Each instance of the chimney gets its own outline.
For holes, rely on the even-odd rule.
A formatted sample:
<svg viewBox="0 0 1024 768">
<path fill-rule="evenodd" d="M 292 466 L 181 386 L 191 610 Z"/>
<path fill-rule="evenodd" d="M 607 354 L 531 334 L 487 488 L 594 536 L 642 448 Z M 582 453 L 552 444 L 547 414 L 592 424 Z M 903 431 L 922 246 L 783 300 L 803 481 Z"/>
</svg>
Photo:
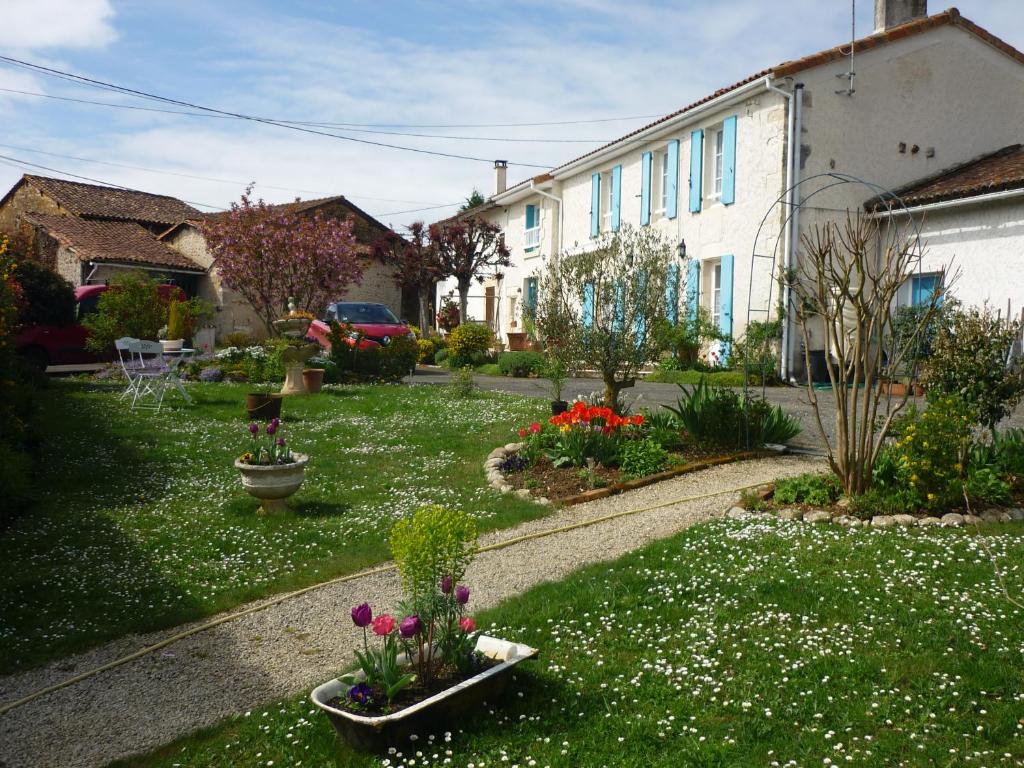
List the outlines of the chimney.
<svg viewBox="0 0 1024 768">
<path fill-rule="evenodd" d="M 504 160 L 494 160 L 495 178 L 495 195 L 500 194 L 507 190 L 507 168 L 508 162 Z"/>
<path fill-rule="evenodd" d="M 928 15 L 927 8 L 927 0 L 875 0 L 875 33 L 883 32 L 916 19 L 924 18 Z"/>
</svg>

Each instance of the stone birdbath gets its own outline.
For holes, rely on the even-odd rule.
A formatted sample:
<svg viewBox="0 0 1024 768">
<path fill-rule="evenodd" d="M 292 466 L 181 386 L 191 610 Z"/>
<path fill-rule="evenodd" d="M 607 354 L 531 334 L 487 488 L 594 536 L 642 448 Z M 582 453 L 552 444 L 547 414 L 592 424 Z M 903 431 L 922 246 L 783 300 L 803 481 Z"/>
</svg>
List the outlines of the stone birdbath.
<svg viewBox="0 0 1024 768">
<path fill-rule="evenodd" d="M 285 395 L 306 393 L 302 374 L 306 361 L 318 352 L 319 346 L 312 344 L 296 345 L 283 350 L 282 355 L 286 376 L 281 394 Z M 290 298 L 288 304 L 289 310 L 288 314 L 274 322 L 275 328 L 286 338 L 297 340 L 304 338 L 313 319 L 311 314 L 298 311 L 294 299 Z"/>
</svg>

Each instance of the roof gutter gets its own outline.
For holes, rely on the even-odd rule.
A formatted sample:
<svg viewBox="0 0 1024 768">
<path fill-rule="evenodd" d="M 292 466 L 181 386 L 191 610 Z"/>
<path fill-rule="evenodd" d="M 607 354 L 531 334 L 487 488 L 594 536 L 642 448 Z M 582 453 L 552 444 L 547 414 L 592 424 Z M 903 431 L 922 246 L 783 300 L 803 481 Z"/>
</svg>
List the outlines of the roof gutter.
<svg viewBox="0 0 1024 768">
<path fill-rule="evenodd" d="M 573 174 L 591 165 L 600 164 L 603 160 L 637 144 L 653 140 L 663 133 L 667 133 L 694 119 L 750 94 L 764 89 L 771 80 L 771 76 L 767 75 L 736 88 L 704 103 L 696 106 L 660 123 L 656 123 L 640 133 L 619 141 L 569 164 L 550 171 L 552 177 L 557 178 Z"/>
<path fill-rule="evenodd" d="M 206 270 L 192 270 L 180 267 L 166 266 L 161 267 L 157 266 L 145 265 L 137 263 L 126 263 L 90 260 L 87 262 L 93 268 L 89 275 L 90 279 L 99 266 L 157 272 L 173 272 L 182 274 L 201 275 L 207 274 Z"/>
<path fill-rule="evenodd" d="M 883 211 L 875 211 L 869 214 L 869 218 L 880 218 L 892 215 L 913 215 L 930 211 L 961 207 L 1024 196 L 1024 188 L 1016 188 L 1014 189 L 960 198 L 913 206 L 895 208 Z"/>
</svg>

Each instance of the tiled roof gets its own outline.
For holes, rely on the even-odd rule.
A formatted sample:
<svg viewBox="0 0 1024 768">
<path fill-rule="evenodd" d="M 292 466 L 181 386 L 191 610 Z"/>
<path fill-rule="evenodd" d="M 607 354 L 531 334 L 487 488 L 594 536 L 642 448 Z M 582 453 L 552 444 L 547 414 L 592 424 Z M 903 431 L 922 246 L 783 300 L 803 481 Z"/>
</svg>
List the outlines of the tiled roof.
<svg viewBox="0 0 1024 768">
<path fill-rule="evenodd" d="M 974 196 L 1011 189 L 1024 188 L 1024 145 L 1014 144 L 901 188 L 894 191 L 908 207 Z M 866 204 L 869 209 L 880 206 L 876 198 Z"/>
<path fill-rule="evenodd" d="M 774 67 L 762 70 L 706 96 L 608 143 L 554 168 L 553 173 L 629 140 L 636 136 L 743 86 L 768 76 L 775 78 L 789 77 L 805 70 L 849 57 L 851 43 L 846 43 L 796 60 L 781 63 Z M 1024 64 L 1024 53 L 1018 50 L 962 16 L 955 6 L 937 14 L 912 21 L 857 40 L 853 43 L 855 55 L 860 53 L 946 25 L 955 25 L 973 34 L 998 50 Z M 526 180 L 508 188 L 513 189 L 530 181 Z"/>
<path fill-rule="evenodd" d="M 83 183 L 26 174 L 23 181 L 34 186 L 57 201 L 64 208 L 75 215 L 131 221 L 149 222 L 169 225 L 197 216 L 199 211 L 182 201 L 172 197 L 125 189 Z"/>
<path fill-rule="evenodd" d="M 292 214 L 303 213 L 330 204 L 339 203 L 364 220 L 370 227 L 384 231 L 390 230 L 387 226 L 354 204 L 347 198 L 341 195 L 332 196 L 308 200 L 296 200 L 288 203 L 270 204 L 269 208 Z M 186 218 L 191 221 L 215 220 L 228 212 L 205 213 L 198 217 L 194 215 Z"/>
<path fill-rule="evenodd" d="M 81 261 L 124 263 L 204 272 L 203 267 L 154 237 L 150 232 L 137 223 L 124 221 L 98 221 L 81 219 L 77 217 L 49 214 L 31 213 L 25 215 L 25 220 L 31 224 L 41 227 L 65 246 L 71 248 Z"/>
</svg>

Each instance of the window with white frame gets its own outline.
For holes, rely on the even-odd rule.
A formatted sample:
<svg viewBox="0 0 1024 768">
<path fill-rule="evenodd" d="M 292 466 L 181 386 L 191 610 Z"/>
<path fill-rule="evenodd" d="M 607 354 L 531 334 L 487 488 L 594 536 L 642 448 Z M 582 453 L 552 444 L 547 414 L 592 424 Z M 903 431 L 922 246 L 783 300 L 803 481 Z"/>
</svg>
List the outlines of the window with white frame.
<svg viewBox="0 0 1024 768">
<path fill-rule="evenodd" d="M 711 290 L 709 296 L 711 320 L 716 328 L 720 326 L 721 312 L 721 287 L 722 269 L 721 262 L 717 262 L 710 269 L 710 282 Z"/>
<path fill-rule="evenodd" d="M 721 197 L 722 193 L 724 170 L 724 130 L 720 127 L 713 130 L 712 155 L 712 182 L 711 197 L 716 199 Z"/>
<path fill-rule="evenodd" d="M 656 157 L 657 161 L 656 166 L 656 176 L 657 194 L 655 198 L 657 201 L 656 213 L 662 214 L 666 211 L 668 203 L 669 181 L 669 156 L 667 151 L 659 153 Z"/>
</svg>

